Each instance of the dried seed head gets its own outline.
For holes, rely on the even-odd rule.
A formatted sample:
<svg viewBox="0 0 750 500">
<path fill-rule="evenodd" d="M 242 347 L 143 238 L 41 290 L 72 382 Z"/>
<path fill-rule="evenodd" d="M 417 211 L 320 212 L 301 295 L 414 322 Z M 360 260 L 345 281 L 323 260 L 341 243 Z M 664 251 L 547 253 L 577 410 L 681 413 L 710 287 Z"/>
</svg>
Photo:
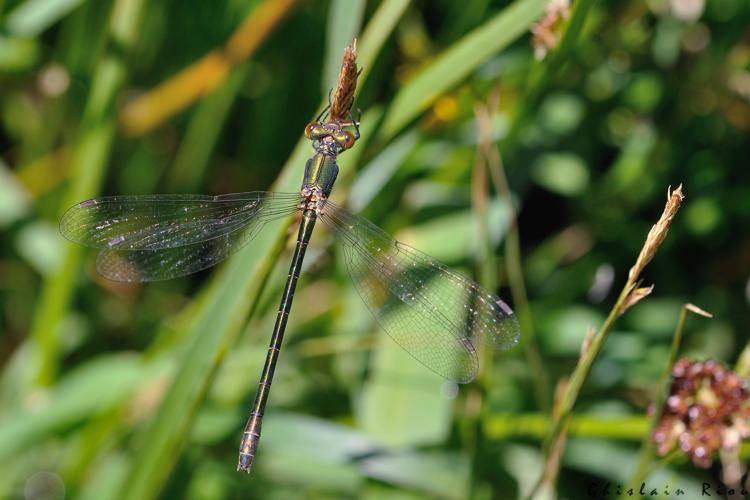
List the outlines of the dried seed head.
<svg viewBox="0 0 750 500">
<path fill-rule="evenodd" d="M 339 74 L 336 87 L 331 98 L 330 116 L 331 120 L 341 122 L 348 121 L 348 116 L 354 102 L 354 98 L 359 72 L 356 63 L 356 45 L 357 41 L 355 38 L 352 43 L 345 48 L 342 63 Z"/>
<path fill-rule="evenodd" d="M 689 456 L 694 464 L 701 467 L 709 467 L 715 452 L 721 449 L 730 451 L 736 449 L 742 439 L 747 438 L 750 434 L 747 423 L 750 416 L 749 392 L 745 386 L 744 380 L 737 374 L 714 361 L 694 362 L 682 357 L 673 367 L 672 375 L 673 379 L 669 394 L 659 423 L 651 437 L 656 446 L 657 453 L 663 456 L 676 447 Z"/>
<path fill-rule="evenodd" d="M 543 18 L 531 28 L 532 36 L 531 42 L 534 49 L 535 58 L 539 60 L 543 59 L 550 50 L 557 46 L 565 21 L 570 17 L 570 0 L 550 0 L 545 9 L 545 13 Z"/>
<path fill-rule="evenodd" d="M 684 308 L 693 313 L 707 318 L 712 318 L 713 316 L 712 314 L 698 307 L 691 303 L 684 304 Z"/>
<path fill-rule="evenodd" d="M 654 288 L 653 284 L 647 287 L 639 287 L 633 288 L 630 292 L 627 297 L 620 313 L 621 314 L 634 305 L 652 293 Z"/>
<path fill-rule="evenodd" d="M 629 276 L 629 281 L 635 281 L 646 266 L 653 258 L 657 250 L 664 240 L 671 224 L 672 220 L 678 211 L 684 198 L 682 190 L 682 183 L 673 191 L 668 188 L 667 197 L 667 202 L 660 218 L 648 233 L 645 244 L 642 248 L 635 265 L 630 269 Z"/>
</svg>

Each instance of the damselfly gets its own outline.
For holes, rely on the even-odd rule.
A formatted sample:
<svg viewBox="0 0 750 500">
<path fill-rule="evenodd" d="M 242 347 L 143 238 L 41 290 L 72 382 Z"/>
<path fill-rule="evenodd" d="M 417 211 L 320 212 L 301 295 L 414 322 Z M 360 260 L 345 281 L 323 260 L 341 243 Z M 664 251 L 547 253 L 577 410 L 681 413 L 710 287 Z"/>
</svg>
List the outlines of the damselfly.
<svg viewBox="0 0 750 500">
<path fill-rule="evenodd" d="M 351 118 L 345 122 L 330 119 L 325 111 L 304 129 L 315 153 L 307 162 L 300 193 L 250 192 L 215 196 L 197 195 L 155 195 L 102 197 L 81 202 L 64 213 L 60 226 L 62 234 L 74 242 L 98 248 L 97 269 L 104 276 L 117 281 L 140 282 L 162 280 L 190 274 L 214 265 L 248 243 L 266 223 L 301 213 L 297 240 L 264 367 L 240 448 L 238 470 L 250 471 L 260 438 L 261 424 L 288 317 L 306 249 L 316 220 L 322 220 L 338 238 L 343 248 L 347 267 L 357 291 L 382 328 L 404 349 L 425 366 L 447 379 L 462 383 L 472 381 L 478 369 L 476 342 L 483 342 L 496 348 L 506 349 L 516 345 L 519 335 L 518 322 L 511 309 L 496 296 L 424 254 L 392 238 L 368 220 L 351 213 L 327 199 L 338 174 L 337 156 L 353 146 L 359 137 L 359 122 Z"/>
</svg>

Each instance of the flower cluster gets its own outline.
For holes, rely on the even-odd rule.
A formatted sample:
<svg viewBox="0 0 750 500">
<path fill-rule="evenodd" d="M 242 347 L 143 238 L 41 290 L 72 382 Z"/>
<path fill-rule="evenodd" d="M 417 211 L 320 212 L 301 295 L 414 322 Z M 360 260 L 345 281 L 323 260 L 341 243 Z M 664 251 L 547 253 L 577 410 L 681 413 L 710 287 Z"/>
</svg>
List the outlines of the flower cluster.
<svg viewBox="0 0 750 500">
<path fill-rule="evenodd" d="M 720 449 L 731 450 L 736 449 L 742 439 L 750 435 L 747 420 L 750 416 L 749 392 L 743 379 L 736 373 L 711 360 L 700 362 L 682 358 L 674 365 L 672 373 L 673 379 L 669 394 L 659 423 L 652 436 L 659 455 L 665 455 L 677 446 L 681 451 L 689 456 L 695 465 L 706 468 L 710 466 L 714 453 Z"/>
</svg>

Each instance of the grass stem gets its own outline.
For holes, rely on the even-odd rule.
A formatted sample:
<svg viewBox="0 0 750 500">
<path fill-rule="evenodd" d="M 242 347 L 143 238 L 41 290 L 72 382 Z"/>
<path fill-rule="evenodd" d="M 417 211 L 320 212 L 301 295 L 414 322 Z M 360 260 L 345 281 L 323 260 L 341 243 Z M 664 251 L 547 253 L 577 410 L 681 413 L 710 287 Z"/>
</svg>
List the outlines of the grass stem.
<svg viewBox="0 0 750 500">
<path fill-rule="evenodd" d="M 581 389 L 613 328 L 616 321 L 626 310 L 648 294 L 651 288 L 639 289 L 638 284 L 641 272 L 652 259 L 656 251 L 664 240 L 673 219 L 680 207 L 684 197 L 681 184 L 675 191 L 667 190 L 667 202 L 661 216 L 655 225 L 650 230 L 636 262 L 628 274 L 628 278 L 615 303 L 601 327 L 593 337 L 589 346 L 582 354 L 571 376 L 569 384 L 560 402 L 560 412 L 553 415 L 551 427 L 544 442 L 545 454 L 548 460 L 552 455 L 554 444 L 559 442 L 562 434 L 564 434 L 574 406 Z M 534 496 L 544 480 L 541 476 L 530 496 Z"/>
<path fill-rule="evenodd" d="M 508 215 L 507 228 L 504 241 L 506 272 L 515 310 L 522 330 L 521 343 L 531 373 L 537 407 L 545 411 L 549 409 L 548 398 L 549 386 L 548 377 L 540 353 L 534 327 L 532 314 L 524 281 L 517 213 L 512 201 L 512 195 L 505 172 L 500 151 L 491 139 L 493 116 L 499 102 L 499 94 L 496 90 L 490 98 L 490 104 L 485 107 L 476 107 L 475 112 L 480 129 L 480 144 L 496 192 L 503 201 Z"/>
<path fill-rule="evenodd" d="M 708 317 L 712 316 L 691 304 L 684 304 L 681 309 L 677 324 L 673 335 L 669 357 L 661 372 L 657 385 L 657 390 L 653 402 L 652 414 L 649 420 L 649 430 L 643 437 L 638 464 L 630 482 L 631 486 L 639 484 L 647 478 L 649 473 L 649 467 L 653 458 L 653 445 L 651 437 L 661 417 L 661 410 L 665 404 L 668 391 L 668 385 L 671 371 L 678 354 L 685 324 L 689 313 L 693 313 Z"/>
</svg>

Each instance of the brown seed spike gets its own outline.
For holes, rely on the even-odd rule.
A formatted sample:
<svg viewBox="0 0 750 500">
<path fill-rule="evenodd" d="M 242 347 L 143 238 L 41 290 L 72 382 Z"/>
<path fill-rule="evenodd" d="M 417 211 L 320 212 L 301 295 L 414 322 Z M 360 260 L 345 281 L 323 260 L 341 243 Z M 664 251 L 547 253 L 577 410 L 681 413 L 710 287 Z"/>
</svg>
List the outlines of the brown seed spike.
<svg viewBox="0 0 750 500">
<path fill-rule="evenodd" d="M 344 122 L 349 120 L 349 114 L 352 107 L 359 73 L 356 63 L 356 45 L 357 41 L 355 38 L 352 43 L 345 48 L 341 67 L 336 86 L 331 98 L 330 117 L 331 121 Z"/>
<path fill-rule="evenodd" d="M 668 188 L 667 195 L 667 202 L 660 218 L 648 233 L 646 241 L 642 248 L 635 265 L 630 269 L 629 278 L 631 281 L 635 281 L 646 266 L 653 258 L 658 248 L 664 240 L 673 219 L 677 213 L 684 199 L 684 195 L 682 189 L 682 183 L 673 191 Z"/>
</svg>

